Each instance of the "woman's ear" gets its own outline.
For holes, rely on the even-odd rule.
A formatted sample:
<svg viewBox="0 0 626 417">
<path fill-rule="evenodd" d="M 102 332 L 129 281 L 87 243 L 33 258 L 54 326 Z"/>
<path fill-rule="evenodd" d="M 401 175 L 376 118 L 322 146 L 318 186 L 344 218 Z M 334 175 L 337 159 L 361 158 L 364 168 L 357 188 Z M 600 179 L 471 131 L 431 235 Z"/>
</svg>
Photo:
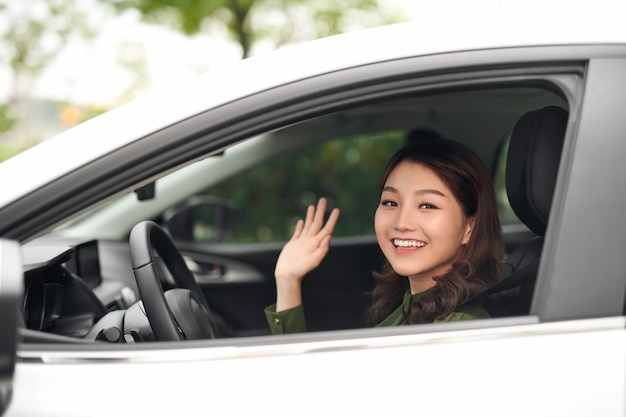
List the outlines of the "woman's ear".
<svg viewBox="0 0 626 417">
<path fill-rule="evenodd" d="M 464 245 L 468 244 L 471 236 L 471 234 L 474 228 L 475 221 L 475 217 L 470 217 L 467 221 L 466 229 L 464 235 L 462 244 Z"/>
</svg>

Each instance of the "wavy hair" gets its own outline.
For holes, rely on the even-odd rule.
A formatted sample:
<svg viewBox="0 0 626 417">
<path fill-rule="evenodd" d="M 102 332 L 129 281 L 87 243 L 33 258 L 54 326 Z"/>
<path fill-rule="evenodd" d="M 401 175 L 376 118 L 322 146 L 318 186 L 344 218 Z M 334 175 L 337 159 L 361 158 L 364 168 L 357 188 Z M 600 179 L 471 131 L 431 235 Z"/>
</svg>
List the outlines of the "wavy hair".
<svg viewBox="0 0 626 417">
<path fill-rule="evenodd" d="M 450 140 L 438 139 L 409 144 L 398 151 L 390 160 L 384 172 L 380 185 L 381 191 L 390 175 L 400 162 L 407 161 L 421 165 L 433 171 L 451 191 L 467 217 L 474 217 L 472 231 L 468 243 L 461 247 L 449 271 L 434 278 L 437 288 L 422 299 L 420 303 L 413 303 L 409 312 L 405 312 L 405 321 L 410 324 L 431 322 L 445 317 L 453 312 L 460 305 L 501 279 L 504 250 L 504 244 L 496 205 L 495 194 L 490 173 L 478 155 L 466 146 Z M 373 324 L 379 323 L 395 310 L 402 302 L 403 295 L 409 288 L 408 279 L 397 274 L 387 261 L 381 272 L 375 274 L 377 283 L 371 294 L 372 303 L 367 315 L 368 321 Z"/>
</svg>

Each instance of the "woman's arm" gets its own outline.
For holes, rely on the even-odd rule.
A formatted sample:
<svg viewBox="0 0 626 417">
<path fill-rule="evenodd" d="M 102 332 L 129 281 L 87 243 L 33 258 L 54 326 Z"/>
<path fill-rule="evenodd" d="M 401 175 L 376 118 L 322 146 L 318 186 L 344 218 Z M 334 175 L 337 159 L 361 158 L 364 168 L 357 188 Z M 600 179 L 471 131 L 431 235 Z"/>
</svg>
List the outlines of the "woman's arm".
<svg viewBox="0 0 626 417">
<path fill-rule="evenodd" d="M 298 220 L 293 236 L 283 248 L 278 258 L 275 270 L 277 293 L 276 311 L 278 312 L 302 305 L 301 282 L 305 275 L 318 266 L 327 253 L 333 230 L 339 216 L 339 209 L 335 207 L 324 225 L 324 218 L 327 202 L 325 198 L 320 198 L 316 208 L 312 205 L 308 207 L 305 219 Z"/>
</svg>

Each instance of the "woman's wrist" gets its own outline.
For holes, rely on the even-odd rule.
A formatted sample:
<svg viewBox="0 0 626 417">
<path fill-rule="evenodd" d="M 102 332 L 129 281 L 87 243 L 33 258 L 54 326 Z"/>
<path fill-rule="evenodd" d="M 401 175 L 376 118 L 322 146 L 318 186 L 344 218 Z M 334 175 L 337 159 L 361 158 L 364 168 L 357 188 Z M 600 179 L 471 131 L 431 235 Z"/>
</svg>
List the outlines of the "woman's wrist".
<svg viewBox="0 0 626 417">
<path fill-rule="evenodd" d="M 276 282 L 277 292 L 276 311 L 278 312 L 296 307 L 302 304 L 301 280 L 281 280 L 277 279 Z"/>
</svg>

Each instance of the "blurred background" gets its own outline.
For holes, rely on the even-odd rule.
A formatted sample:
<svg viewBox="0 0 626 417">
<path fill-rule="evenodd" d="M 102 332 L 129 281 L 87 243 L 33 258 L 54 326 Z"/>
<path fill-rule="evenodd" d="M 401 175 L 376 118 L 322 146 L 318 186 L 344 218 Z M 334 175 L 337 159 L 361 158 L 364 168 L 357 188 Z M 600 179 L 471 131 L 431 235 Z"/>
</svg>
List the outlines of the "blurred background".
<svg viewBox="0 0 626 417">
<path fill-rule="evenodd" d="M 265 53 L 282 46 L 353 30 L 414 20 L 442 17 L 442 33 L 432 36 L 458 36 L 444 24 L 446 14 L 495 13 L 515 13 L 536 8 L 568 9 L 600 6 L 601 1 L 510 0 L 156 0 L 0 0 L 0 131 L 0 161 L 79 123 L 173 81 L 183 79 L 244 58 Z M 620 7 L 626 0 L 603 0 Z"/>
</svg>

